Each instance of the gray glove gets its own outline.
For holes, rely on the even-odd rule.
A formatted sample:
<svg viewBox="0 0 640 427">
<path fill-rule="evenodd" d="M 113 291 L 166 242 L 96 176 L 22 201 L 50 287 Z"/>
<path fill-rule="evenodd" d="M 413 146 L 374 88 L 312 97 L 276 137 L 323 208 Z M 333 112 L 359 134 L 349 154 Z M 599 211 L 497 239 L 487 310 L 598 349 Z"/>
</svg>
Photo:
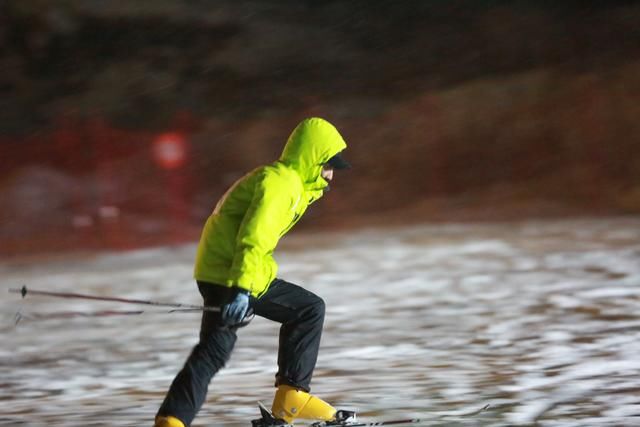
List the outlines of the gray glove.
<svg viewBox="0 0 640 427">
<path fill-rule="evenodd" d="M 244 319 L 249 309 L 249 295 L 248 291 L 239 288 L 234 298 L 228 303 L 222 306 L 222 319 L 225 325 L 230 326 L 234 326 L 240 324 Z"/>
</svg>

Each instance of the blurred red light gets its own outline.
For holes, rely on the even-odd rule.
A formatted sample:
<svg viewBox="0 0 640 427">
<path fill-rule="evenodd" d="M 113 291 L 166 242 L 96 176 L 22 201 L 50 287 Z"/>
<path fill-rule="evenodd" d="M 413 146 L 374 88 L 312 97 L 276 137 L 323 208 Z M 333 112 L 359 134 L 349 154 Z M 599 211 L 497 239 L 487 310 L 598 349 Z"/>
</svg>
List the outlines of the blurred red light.
<svg viewBox="0 0 640 427">
<path fill-rule="evenodd" d="M 176 169 L 180 167 L 184 164 L 186 157 L 187 143 L 183 135 L 176 133 L 165 133 L 158 136 L 154 141 L 152 147 L 152 152 L 154 159 L 159 166 L 165 169 Z"/>
</svg>

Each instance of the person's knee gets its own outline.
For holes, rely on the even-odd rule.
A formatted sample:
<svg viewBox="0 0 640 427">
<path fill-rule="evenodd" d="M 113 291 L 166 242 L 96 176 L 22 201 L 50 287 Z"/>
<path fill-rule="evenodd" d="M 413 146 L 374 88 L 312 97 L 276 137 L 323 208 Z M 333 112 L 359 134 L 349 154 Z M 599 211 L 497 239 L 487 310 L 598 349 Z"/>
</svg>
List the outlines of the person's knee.
<svg viewBox="0 0 640 427">
<path fill-rule="evenodd" d="M 325 315 L 325 309 L 326 309 L 324 300 L 322 298 L 318 297 L 317 298 L 314 302 L 311 307 L 311 312 L 314 316 L 320 320 L 323 320 Z"/>
<path fill-rule="evenodd" d="M 201 341 L 196 347 L 201 353 L 202 358 L 212 365 L 216 371 L 225 366 L 231 355 L 237 338 L 235 332 L 229 332 L 225 333 L 219 333 L 211 334 L 205 337 L 201 337 Z"/>
</svg>

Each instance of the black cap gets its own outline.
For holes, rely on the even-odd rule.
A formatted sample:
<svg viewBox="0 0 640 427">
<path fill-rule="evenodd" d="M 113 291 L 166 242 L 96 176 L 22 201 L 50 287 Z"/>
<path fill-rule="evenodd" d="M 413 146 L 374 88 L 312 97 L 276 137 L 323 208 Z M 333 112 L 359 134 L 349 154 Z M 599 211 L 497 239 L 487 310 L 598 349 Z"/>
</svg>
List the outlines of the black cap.
<svg viewBox="0 0 640 427">
<path fill-rule="evenodd" d="M 350 164 L 342 157 L 340 153 L 338 153 L 331 158 L 325 163 L 335 169 L 349 169 L 351 168 L 351 164 Z"/>
</svg>

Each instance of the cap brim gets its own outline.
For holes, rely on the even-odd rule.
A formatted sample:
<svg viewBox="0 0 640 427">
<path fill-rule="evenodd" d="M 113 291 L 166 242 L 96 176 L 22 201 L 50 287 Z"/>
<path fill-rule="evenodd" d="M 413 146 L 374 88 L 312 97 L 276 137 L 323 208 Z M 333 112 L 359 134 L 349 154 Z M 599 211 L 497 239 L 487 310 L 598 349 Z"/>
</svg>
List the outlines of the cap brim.
<svg viewBox="0 0 640 427">
<path fill-rule="evenodd" d="M 338 153 L 329 159 L 326 163 L 335 169 L 349 169 L 353 166 L 349 163 L 342 157 L 340 153 Z"/>
</svg>

